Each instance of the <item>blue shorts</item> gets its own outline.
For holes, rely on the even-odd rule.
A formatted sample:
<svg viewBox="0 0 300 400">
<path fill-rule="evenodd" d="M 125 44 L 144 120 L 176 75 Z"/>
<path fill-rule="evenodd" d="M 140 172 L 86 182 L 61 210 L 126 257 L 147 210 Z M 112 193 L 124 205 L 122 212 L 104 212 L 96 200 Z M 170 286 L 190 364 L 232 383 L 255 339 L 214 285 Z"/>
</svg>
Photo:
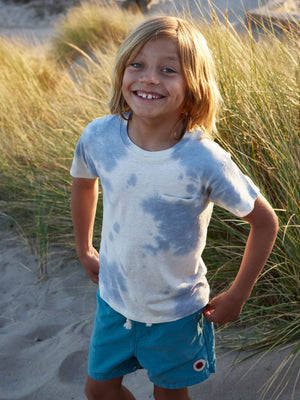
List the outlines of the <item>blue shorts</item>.
<svg viewBox="0 0 300 400">
<path fill-rule="evenodd" d="M 90 346 L 88 370 L 89 376 L 95 380 L 104 381 L 125 375 L 141 368 L 145 368 L 148 372 L 149 379 L 157 386 L 169 389 L 175 389 L 184 388 L 201 382 L 208 378 L 211 372 L 215 372 L 215 353 L 213 324 L 207 321 L 202 314 L 202 310 L 182 319 L 172 322 L 153 324 L 149 326 L 144 323 L 130 321 L 129 327 L 126 328 L 126 318 L 114 310 L 104 301 L 100 298 L 99 291 L 97 291 L 97 308 Z"/>
</svg>

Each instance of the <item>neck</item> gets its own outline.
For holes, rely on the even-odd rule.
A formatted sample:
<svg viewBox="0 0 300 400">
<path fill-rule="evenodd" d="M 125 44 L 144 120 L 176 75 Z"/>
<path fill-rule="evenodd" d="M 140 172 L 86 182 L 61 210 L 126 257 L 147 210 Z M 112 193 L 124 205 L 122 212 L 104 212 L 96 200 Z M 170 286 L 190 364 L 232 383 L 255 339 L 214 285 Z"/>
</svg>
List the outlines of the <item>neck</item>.
<svg viewBox="0 0 300 400">
<path fill-rule="evenodd" d="M 175 121 L 175 123 L 170 126 L 170 124 L 163 121 L 144 120 L 140 118 L 136 118 L 132 114 L 128 123 L 128 134 L 131 140 L 138 146 L 145 150 L 150 151 L 158 151 L 167 149 L 175 145 L 183 137 L 184 123 L 182 120 Z"/>
</svg>

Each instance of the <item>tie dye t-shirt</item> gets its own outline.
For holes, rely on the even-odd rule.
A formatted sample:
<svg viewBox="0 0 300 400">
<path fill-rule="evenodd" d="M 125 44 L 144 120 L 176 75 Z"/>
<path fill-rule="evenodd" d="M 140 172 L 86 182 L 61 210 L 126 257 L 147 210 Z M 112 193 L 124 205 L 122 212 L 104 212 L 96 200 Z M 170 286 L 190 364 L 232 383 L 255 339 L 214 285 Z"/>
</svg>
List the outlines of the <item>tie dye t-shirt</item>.
<svg viewBox="0 0 300 400">
<path fill-rule="evenodd" d="M 227 152 L 214 142 L 206 138 L 201 139 L 201 130 L 193 133 L 186 132 L 182 140 L 169 149 L 153 152 L 142 150 L 131 141 L 127 133 L 127 121 L 113 114 L 96 120 L 87 126 L 77 145 L 71 171 L 72 176 L 78 178 L 100 178 L 103 192 L 103 218 L 100 257 L 99 288 L 101 297 L 114 309 L 129 319 L 146 323 L 157 323 L 177 320 L 196 312 L 207 304 L 209 297 L 209 287 L 206 277 L 207 270 L 201 256 L 205 246 L 208 227 L 214 203 L 240 217 L 249 214 L 252 210 L 259 191 L 249 178 L 242 174 Z"/>
</svg>

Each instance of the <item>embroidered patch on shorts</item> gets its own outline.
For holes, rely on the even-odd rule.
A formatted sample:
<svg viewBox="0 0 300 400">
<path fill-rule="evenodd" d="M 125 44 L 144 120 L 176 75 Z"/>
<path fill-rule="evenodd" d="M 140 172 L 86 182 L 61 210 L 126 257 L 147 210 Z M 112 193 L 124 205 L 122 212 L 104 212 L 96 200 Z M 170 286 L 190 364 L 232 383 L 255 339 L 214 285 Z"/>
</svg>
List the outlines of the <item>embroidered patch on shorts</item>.
<svg viewBox="0 0 300 400">
<path fill-rule="evenodd" d="M 204 368 L 206 364 L 206 360 L 202 359 L 198 359 L 200 360 L 195 361 L 193 365 L 193 369 L 198 372 L 202 371 Z"/>
</svg>

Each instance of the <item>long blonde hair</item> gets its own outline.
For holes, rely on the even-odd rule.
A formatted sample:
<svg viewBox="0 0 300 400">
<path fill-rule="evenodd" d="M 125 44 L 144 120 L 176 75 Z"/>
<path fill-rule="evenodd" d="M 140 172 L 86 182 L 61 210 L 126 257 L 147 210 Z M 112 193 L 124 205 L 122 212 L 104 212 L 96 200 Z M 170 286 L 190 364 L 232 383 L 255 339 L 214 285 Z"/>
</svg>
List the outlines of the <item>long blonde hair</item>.
<svg viewBox="0 0 300 400">
<path fill-rule="evenodd" d="M 215 130 L 216 118 L 220 97 L 215 78 L 215 70 L 214 63 L 206 42 L 203 36 L 196 28 L 186 21 L 176 17 L 163 16 L 150 19 L 143 22 L 132 31 L 122 43 L 117 53 L 112 76 L 112 81 L 109 104 L 110 110 L 113 115 L 118 113 L 124 118 L 124 112 L 130 110 L 122 94 L 122 82 L 125 69 L 134 59 L 148 41 L 161 37 L 165 37 L 177 41 L 178 53 L 187 86 L 187 92 L 182 114 L 182 119 L 184 122 L 187 130 L 192 131 L 195 127 L 199 127 L 207 134 Z"/>
</svg>

